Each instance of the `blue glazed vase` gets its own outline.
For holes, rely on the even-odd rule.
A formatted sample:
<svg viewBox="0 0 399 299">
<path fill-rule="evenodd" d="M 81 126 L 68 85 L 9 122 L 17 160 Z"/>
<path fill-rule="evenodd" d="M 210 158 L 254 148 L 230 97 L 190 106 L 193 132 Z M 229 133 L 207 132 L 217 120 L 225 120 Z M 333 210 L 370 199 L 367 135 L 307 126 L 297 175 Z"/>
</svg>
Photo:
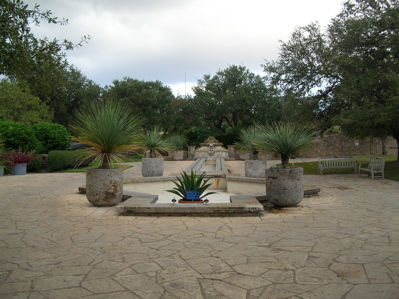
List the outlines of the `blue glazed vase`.
<svg viewBox="0 0 399 299">
<path fill-rule="evenodd" d="M 186 191 L 186 196 L 185 200 L 190 201 L 199 201 L 200 199 L 200 192 L 198 191 Z"/>
</svg>

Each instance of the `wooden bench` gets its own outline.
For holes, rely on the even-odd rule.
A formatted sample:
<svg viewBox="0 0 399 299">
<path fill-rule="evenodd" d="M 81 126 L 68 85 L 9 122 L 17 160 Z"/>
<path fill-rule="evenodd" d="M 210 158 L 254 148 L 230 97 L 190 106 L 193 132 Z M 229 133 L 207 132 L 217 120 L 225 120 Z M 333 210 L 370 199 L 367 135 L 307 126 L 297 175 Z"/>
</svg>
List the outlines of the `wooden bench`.
<svg viewBox="0 0 399 299">
<path fill-rule="evenodd" d="M 346 157 L 319 157 L 318 160 L 318 166 L 319 174 L 323 175 L 323 170 L 326 169 L 348 168 L 354 169 L 353 170 L 355 174 L 356 172 L 356 162 L 352 156 L 348 156 Z"/>
<path fill-rule="evenodd" d="M 364 172 L 370 176 L 371 174 L 372 179 L 376 178 L 374 177 L 380 177 L 384 179 L 384 172 L 385 160 L 386 159 L 382 158 L 371 157 L 369 161 L 369 162 L 359 163 L 359 176 Z M 381 173 L 381 176 L 376 176 L 375 174 L 377 173 Z M 367 164 L 367 166 L 362 168 L 362 164 Z"/>
</svg>

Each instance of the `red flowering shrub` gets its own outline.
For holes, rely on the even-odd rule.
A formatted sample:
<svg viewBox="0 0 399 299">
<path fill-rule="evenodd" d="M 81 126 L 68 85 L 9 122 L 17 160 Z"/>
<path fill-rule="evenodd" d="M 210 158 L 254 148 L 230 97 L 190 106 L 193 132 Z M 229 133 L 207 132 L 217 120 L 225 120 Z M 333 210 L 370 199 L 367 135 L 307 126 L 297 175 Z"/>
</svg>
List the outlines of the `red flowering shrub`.
<svg viewBox="0 0 399 299">
<path fill-rule="evenodd" d="M 10 166 L 14 166 L 17 164 L 22 163 L 26 163 L 28 164 L 32 162 L 36 157 L 34 157 L 34 153 L 32 152 L 14 151 L 10 151 L 12 152 L 4 152 L 3 154 L 3 158 L 6 163 L 10 164 Z"/>
</svg>

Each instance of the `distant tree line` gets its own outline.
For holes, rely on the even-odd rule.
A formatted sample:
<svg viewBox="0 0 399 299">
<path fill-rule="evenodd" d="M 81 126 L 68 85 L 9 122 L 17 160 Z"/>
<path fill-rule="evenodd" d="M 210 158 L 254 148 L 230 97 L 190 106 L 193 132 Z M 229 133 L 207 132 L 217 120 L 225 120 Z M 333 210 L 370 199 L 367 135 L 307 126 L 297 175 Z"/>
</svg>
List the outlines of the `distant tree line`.
<svg viewBox="0 0 399 299">
<path fill-rule="evenodd" d="M 318 23 L 296 28 L 287 41 L 281 43 L 279 55 L 275 61 L 264 61 L 264 76 L 256 75 L 244 66 L 231 65 L 215 74 L 205 74 L 193 90 L 194 96 L 174 96 L 170 88 L 159 81 L 143 81 L 127 77 L 113 82 L 103 88 L 88 78 L 66 60 L 65 52 L 80 46 L 91 38 L 86 36 L 77 44 L 67 41 L 38 39 L 31 32 L 30 25 L 45 22 L 64 25 L 68 20 L 59 20 L 51 15 L 51 11 L 41 11 L 37 5 L 32 8 L 18 0 L 2 0 L 1 4 L 0 27 L 0 74 L 4 76 L 0 83 L 0 120 L 21 122 L 30 125 L 50 121 L 69 127 L 74 111 L 92 102 L 107 99 L 116 99 L 132 106 L 144 118 L 143 131 L 158 126 L 167 134 L 185 134 L 190 143 L 199 143 L 211 134 L 226 144 L 233 144 L 241 130 L 255 124 L 265 124 L 281 121 L 312 123 L 324 131 L 334 126 L 339 126 L 343 132 L 351 136 L 361 137 L 374 136 L 383 137 L 392 136 L 399 143 L 399 2 L 395 0 L 351 0 L 344 2 L 341 12 L 323 30 Z"/>
</svg>

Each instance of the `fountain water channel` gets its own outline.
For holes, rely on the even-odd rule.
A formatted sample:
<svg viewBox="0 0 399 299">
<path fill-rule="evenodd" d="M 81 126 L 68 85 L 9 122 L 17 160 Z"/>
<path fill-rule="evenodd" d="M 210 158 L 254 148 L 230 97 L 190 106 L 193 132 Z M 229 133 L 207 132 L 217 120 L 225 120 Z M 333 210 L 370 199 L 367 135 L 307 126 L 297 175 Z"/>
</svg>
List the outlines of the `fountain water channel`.
<svg viewBox="0 0 399 299">
<path fill-rule="evenodd" d="M 194 153 L 195 160 L 185 172 L 189 173 L 193 171 L 198 174 L 204 174 L 206 178 L 210 178 L 211 186 L 209 189 L 218 193 L 207 197 L 209 201 L 207 204 L 201 203 L 180 204 L 171 202 L 175 195 L 166 191 L 174 188 L 173 181 L 177 181 L 176 177 L 158 177 L 136 178 L 124 185 L 124 194 L 131 197 L 116 207 L 117 211 L 124 215 L 194 215 L 198 216 L 243 215 L 258 215 L 264 212 L 263 205 L 255 198 L 258 196 L 265 196 L 266 192 L 265 185 L 265 179 L 260 179 L 236 177 L 229 177 L 225 161 L 228 157 L 228 150 L 223 147 L 215 138 L 209 137 Z"/>
</svg>

